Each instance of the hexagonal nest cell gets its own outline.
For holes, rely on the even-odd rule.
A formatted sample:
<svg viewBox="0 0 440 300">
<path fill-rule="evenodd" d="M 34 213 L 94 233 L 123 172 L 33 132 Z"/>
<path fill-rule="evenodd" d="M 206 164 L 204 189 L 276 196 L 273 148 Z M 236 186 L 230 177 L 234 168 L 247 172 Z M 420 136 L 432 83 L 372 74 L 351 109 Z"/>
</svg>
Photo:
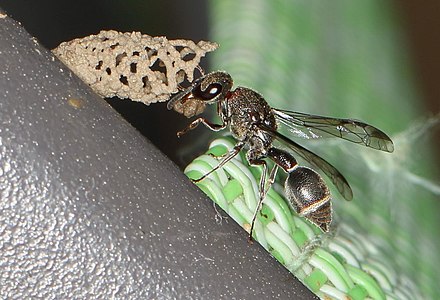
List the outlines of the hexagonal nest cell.
<svg viewBox="0 0 440 300">
<path fill-rule="evenodd" d="M 179 84 L 185 80 L 192 82 L 195 69 L 199 67 L 200 60 L 208 52 L 214 51 L 218 47 L 216 43 L 205 41 L 194 42 L 190 40 L 179 39 L 175 40 L 169 40 L 165 37 L 153 37 L 139 32 L 123 33 L 112 30 L 108 31 L 102 31 L 98 34 L 76 39 L 62 43 L 52 51 L 57 57 L 96 92 L 103 97 L 110 97 L 127 98 L 147 104 L 169 100 L 170 95 L 177 92 Z"/>
</svg>

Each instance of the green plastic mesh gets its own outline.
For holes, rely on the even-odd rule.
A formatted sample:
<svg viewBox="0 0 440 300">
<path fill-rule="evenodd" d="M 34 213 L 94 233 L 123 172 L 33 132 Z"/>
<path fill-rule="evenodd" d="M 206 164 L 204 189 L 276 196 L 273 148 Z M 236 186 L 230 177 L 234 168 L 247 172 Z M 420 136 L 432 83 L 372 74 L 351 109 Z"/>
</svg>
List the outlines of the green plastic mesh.
<svg viewBox="0 0 440 300">
<path fill-rule="evenodd" d="M 331 234 L 324 234 L 313 224 L 295 214 L 289 207 L 288 203 L 281 194 L 274 191 L 281 187 L 276 185 L 275 189 L 271 189 L 265 199 L 254 229 L 254 236 L 259 243 L 290 271 L 321 298 L 346 299 L 348 295 L 352 299 L 421 299 L 420 291 L 410 277 L 396 271 L 386 258 L 388 242 L 379 236 L 375 238 L 357 232 L 345 222 L 337 222 L 333 226 Z M 257 206 L 259 173 L 257 168 L 249 169 L 243 156 L 238 155 L 221 169 L 196 184 L 241 226 L 249 230 L 253 214 Z M 195 159 L 185 170 L 185 174 L 192 179 L 198 179 L 219 163 L 218 157 L 233 149 L 235 141 L 231 138 L 220 138 L 211 142 L 208 153 Z M 376 221 L 385 222 L 378 217 Z"/>
</svg>

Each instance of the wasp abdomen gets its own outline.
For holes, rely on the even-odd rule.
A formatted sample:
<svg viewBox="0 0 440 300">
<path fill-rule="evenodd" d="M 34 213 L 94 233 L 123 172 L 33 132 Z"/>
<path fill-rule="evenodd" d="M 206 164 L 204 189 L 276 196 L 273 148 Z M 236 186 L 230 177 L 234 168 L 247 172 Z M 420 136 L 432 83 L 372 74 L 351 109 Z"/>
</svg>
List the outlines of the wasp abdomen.
<svg viewBox="0 0 440 300">
<path fill-rule="evenodd" d="M 320 227 L 323 231 L 327 232 L 332 219 L 331 214 L 331 206 L 330 202 L 331 198 L 329 190 L 327 186 L 319 174 L 309 168 L 303 167 L 298 167 L 289 173 L 288 177 L 285 183 L 285 194 L 292 206 L 298 214 L 305 217 Z"/>
</svg>

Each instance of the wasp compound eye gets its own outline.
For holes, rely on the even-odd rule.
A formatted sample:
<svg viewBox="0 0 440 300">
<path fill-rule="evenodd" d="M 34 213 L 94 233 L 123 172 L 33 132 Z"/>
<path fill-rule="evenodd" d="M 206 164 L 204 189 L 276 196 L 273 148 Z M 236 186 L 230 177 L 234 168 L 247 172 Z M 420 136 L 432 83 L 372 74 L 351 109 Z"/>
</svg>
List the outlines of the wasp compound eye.
<svg viewBox="0 0 440 300">
<path fill-rule="evenodd" d="M 223 87 L 220 83 L 210 83 L 205 90 L 202 90 L 200 86 L 196 88 L 193 92 L 194 97 L 199 99 L 206 100 L 211 100 L 220 94 L 222 93 Z"/>
</svg>

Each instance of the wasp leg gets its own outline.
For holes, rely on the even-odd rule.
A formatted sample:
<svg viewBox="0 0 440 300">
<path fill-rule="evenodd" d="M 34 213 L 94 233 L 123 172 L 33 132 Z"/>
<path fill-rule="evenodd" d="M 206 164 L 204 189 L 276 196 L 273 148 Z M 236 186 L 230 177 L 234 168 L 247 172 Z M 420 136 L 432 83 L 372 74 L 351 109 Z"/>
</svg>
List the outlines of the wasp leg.
<svg viewBox="0 0 440 300">
<path fill-rule="evenodd" d="M 177 131 L 177 136 L 180 137 L 189 131 L 194 129 L 199 125 L 197 124 L 201 123 L 207 127 L 209 129 L 213 131 L 219 131 L 227 127 L 225 123 L 221 124 L 214 124 L 207 120 L 203 118 L 197 118 L 197 119 L 191 122 L 187 127 L 182 130 L 178 132 Z"/>
<path fill-rule="evenodd" d="M 243 142 L 238 142 L 230 152 L 225 156 L 223 158 L 217 166 L 212 169 L 207 173 L 198 179 L 192 181 L 196 182 L 200 182 L 212 173 L 224 166 L 224 165 L 238 154 L 246 143 L 245 141 L 241 141 Z"/>
<path fill-rule="evenodd" d="M 253 215 L 251 223 L 251 227 L 249 233 L 248 241 L 251 243 L 253 242 L 253 236 L 252 238 L 253 230 L 254 226 L 257 215 L 261 208 L 261 206 L 265 196 L 265 184 L 267 173 L 267 164 L 264 160 L 260 159 L 249 159 L 249 164 L 253 166 L 257 166 L 259 165 L 263 166 L 263 170 L 260 178 L 259 187 L 259 200 L 256 208 Z"/>
<path fill-rule="evenodd" d="M 269 177 L 266 182 L 267 170 L 267 163 L 263 160 L 253 160 L 249 162 L 252 165 L 263 165 L 263 170 L 262 174 L 260 178 L 259 189 L 259 199 L 257 207 L 253 215 L 251 223 L 251 227 L 249 233 L 248 239 L 249 243 L 253 243 L 253 229 L 255 225 L 256 218 L 258 214 L 261 209 L 261 207 L 266 195 L 273 183 L 279 166 L 276 165 L 273 167 L 269 175 Z"/>
<path fill-rule="evenodd" d="M 251 228 L 249 234 L 249 242 L 252 242 L 252 238 L 253 230 L 258 213 L 260 210 L 264 199 L 268 191 L 273 183 L 275 179 L 276 173 L 280 166 L 286 173 L 289 173 L 296 168 L 297 162 L 294 157 L 287 152 L 276 148 L 269 148 L 266 156 L 274 161 L 275 165 L 270 172 L 269 177 L 266 182 L 267 170 L 267 163 L 260 158 L 249 158 L 248 160 L 251 165 L 263 165 L 263 170 L 262 174 L 260 178 L 259 191 L 260 195 L 258 205 L 254 213 L 251 224 Z M 255 156 L 252 152 L 248 152 L 249 157 Z"/>
</svg>

